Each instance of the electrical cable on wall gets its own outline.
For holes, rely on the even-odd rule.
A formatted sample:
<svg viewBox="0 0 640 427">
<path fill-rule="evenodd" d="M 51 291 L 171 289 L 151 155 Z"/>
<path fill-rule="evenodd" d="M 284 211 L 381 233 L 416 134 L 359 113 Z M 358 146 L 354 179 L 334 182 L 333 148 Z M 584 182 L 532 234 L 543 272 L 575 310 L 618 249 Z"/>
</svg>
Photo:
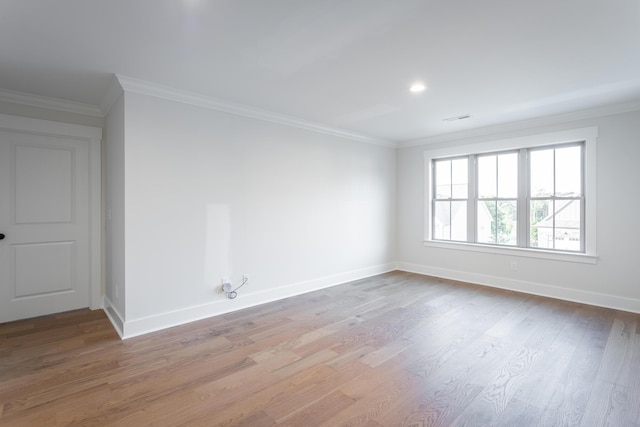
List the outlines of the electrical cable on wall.
<svg viewBox="0 0 640 427">
<path fill-rule="evenodd" d="M 223 286 L 223 290 L 226 295 L 229 299 L 233 299 L 237 297 L 237 290 L 241 288 L 243 286 L 248 282 L 248 277 L 244 276 L 243 275 L 242 283 L 234 289 L 231 289 L 232 286 L 231 283 L 224 283 Z"/>
</svg>

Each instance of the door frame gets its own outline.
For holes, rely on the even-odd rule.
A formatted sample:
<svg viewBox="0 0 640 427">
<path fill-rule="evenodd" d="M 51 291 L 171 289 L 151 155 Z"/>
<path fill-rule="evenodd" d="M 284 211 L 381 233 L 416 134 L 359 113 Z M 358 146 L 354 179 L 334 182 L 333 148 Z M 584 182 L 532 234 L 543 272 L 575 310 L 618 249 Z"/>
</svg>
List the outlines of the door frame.
<svg viewBox="0 0 640 427">
<path fill-rule="evenodd" d="M 102 141 L 102 128 L 65 123 L 25 117 L 0 114 L 0 131 L 16 132 L 46 136 L 65 137 L 86 142 L 89 149 L 89 231 L 89 246 L 90 250 L 89 259 L 90 279 L 89 288 L 89 308 L 93 310 L 104 308 L 104 295 L 102 291 L 102 207 L 101 145 Z"/>
</svg>

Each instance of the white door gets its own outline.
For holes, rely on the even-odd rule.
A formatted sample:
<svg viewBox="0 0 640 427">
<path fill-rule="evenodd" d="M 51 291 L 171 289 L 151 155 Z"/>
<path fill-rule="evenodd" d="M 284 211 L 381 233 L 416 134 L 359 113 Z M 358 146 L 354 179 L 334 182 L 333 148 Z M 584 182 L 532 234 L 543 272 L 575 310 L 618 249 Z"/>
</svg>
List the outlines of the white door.
<svg viewBox="0 0 640 427">
<path fill-rule="evenodd" d="M 0 130 L 0 232 L 4 237 L 0 242 L 0 322 L 15 320 L 90 306 L 91 292 L 90 211 L 90 146 L 83 140 L 59 136 L 45 136 L 34 133 Z"/>
</svg>

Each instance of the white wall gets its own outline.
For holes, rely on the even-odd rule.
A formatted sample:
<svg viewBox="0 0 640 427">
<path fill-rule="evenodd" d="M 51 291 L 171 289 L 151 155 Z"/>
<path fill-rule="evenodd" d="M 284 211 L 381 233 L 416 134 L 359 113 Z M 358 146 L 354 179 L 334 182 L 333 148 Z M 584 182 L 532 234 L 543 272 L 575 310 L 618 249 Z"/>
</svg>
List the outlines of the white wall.
<svg viewBox="0 0 640 427">
<path fill-rule="evenodd" d="M 640 227 L 638 217 L 640 210 L 640 194 L 637 190 L 638 176 L 638 160 L 640 156 L 640 111 L 533 128 L 522 131 L 497 133 L 488 136 L 450 140 L 447 144 L 464 145 L 527 135 L 592 126 L 599 126 L 597 147 L 597 253 L 599 259 L 596 265 L 453 250 L 423 246 L 424 228 L 424 170 L 423 151 L 434 147 L 427 145 L 399 149 L 397 155 L 397 201 L 398 215 L 397 258 L 401 269 L 507 288 L 640 312 L 640 289 L 637 270 Z M 518 271 L 510 271 L 510 262 L 517 259 Z"/>
<path fill-rule="evenodd" d="M 125 115 L 124 162 L 107 157 L 109 173 L 118 174 L 120 165 L 124 164 L 124 218 L 126 254 L 126 316 L 125 337 L 318 288 L 393 269 L 395 242 L 395 150 L 142 95 L 126 92 Z M 229 277 L 237 285 L 243 273 L 251 279 L 235 300 L 226 299 L 219 289 L 222 276 Z"/>
<path fill-rule="evenodd" d="M 104 139 L 104 176 L 103 180 L 105 195 L 104 199 L 105 233 L 104 243 L 105 251 L 105 310 L 121 330 L 126 316 L 125 305 L 126 299 L 125 286 L 125 242 L 124 205 L 125 183 L 124 164 L 125 160 L 124 153 L 125 124 L 124 119 L 124 95 L 123 93 L 113 105 L 105 120 Z"/>
</svg>

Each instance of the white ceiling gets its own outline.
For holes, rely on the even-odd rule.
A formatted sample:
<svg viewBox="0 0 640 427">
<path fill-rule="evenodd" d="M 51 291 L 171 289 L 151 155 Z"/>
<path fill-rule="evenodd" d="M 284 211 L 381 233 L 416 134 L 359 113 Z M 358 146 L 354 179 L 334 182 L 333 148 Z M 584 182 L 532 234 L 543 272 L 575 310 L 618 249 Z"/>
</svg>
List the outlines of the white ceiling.
<svg viewBox="0 0 640 427">
<path fill-rule="evenodd" d="M 0 88 L 99 106 L 115 73 L 274 113 L 284 114 L 388 141 L 402 141 L 478 127 L 623 102 L 640 100 L 640 0 L 198 0 L 0 0 Z M 409 93 L 408 88 L 415 80 L 422 80 L 430 87 L 422 94 Z M 444 118 L 469 114 L 470 119 L 444 123 Z"/>
</svg>

